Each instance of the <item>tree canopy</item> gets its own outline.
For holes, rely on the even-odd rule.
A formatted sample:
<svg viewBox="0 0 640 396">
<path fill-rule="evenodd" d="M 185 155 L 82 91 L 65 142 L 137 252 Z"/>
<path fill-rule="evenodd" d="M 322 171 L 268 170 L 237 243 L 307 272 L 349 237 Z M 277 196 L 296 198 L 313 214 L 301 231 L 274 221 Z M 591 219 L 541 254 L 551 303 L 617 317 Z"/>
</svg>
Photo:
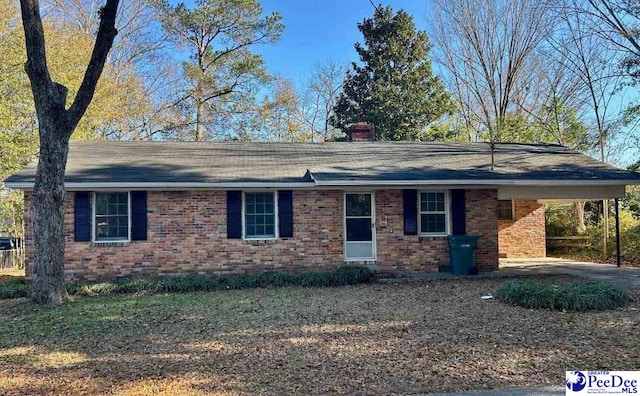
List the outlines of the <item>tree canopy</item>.
<svg viewBox="0 0 640 396">
<path fill-rule="evenodd" d="M 395 14 L 391 7 L 377 7 L 373 16 L 358 24 L 358 28 L 363 35 L 364 42 L 354 44 L 361 63 L 353 63 L 344 80 L 343 91 L 334 109 L 332 124 L 345 131 L 351 123 L 365 121 L 375 125 L 376 138 L 380 140 L 430 140 L 435 137 L 429 132 L 429 125 L 451 111 L 451 102 L 440 79 L 434 75 L 429 57 L 430 45 L 427 33 L 417 30 L 412 17 L 402 9 Z"/>
<path fill-rule="evenodd" d="M 265 17 L 262 13 L 262 8 L 256 0 L 196 0 L 195 7 L 191 8 L 182 3 L 172 6 L 167 3 L 161 5 L 161 20 L 164 27 L 177 41 L 179 47 L 185 48 L 190 60 L 183 62 L 183 72 L 187 82 L 183 96 L 187 111 L 190 115 L 187 127 L 194 127 L 189 135 L 194 140 L 206 139 L 216 135 L 214 128 L 215 120 L 225 113 L 232 112 L 234 103 L 252 91 L 256 82 L 268 82 L 268 76 L 264 68 L 262 56 L 250 51 L 254 45 L 273 43 L 278 40 L 284 28 L 279 13 L 274 13 Z"/>
</svg>

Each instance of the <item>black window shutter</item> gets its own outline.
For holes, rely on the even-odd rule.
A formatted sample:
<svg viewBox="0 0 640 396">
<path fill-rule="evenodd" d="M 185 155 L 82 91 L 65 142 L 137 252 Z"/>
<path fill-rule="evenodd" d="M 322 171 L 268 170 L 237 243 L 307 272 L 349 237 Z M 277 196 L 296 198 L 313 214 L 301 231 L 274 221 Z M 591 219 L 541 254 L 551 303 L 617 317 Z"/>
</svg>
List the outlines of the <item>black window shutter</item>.
<svg viewBox="0 0 640 396">
<path fill-rule="evenodd" d="M 413 189 L 403 189 L 403 199 L 404 221 L 404 235 L 417 235 L 418 232 L 417 221 L 418 212 L 417 207 L 417 190 Z"/>
<path fill-rule="evenodd" d="M 227 239 L 238 239 L 242 238 L 242 191 L 227 191 Z"/>
<path fill-rule="evenodd" d="M 292 195 L 292 190 L 279 190 L 278 193 L 278 209 L 279 231 L 279 237 L 293 237 L 293 218 Z"/>
<path fill-rule="evenodd" d="M 90 241 L 90 201 L 89 203 L 90 196 L 90 192 L 74 192 L 74 241 Z"/>
<path fill-rule="evenodd" d="M 465 190 L 461 189 L 451 190 L 451 197 L 452 201 L 451 204 L 452 226 L 452 235 L 466 235 L 466 226 L 465 203 Z"/>
<path fill-rule="evenodd" d="M 131 240 L 147 240 L 147 191 L 134 191 L 130 193 L 131 201 Z"/>
</svg>

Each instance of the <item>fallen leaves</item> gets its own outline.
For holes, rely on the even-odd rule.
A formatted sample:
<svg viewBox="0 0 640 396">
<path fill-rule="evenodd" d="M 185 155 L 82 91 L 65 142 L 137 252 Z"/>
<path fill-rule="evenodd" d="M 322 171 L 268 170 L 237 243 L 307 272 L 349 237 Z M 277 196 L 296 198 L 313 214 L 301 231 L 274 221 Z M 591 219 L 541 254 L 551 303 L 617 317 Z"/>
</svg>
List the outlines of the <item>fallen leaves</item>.
<svg viewBox="0 0 640 396">
<path fill-rule="evenodd" d="M 571 313 L 531 310 L 483 301 L 480 296 L 496 291 L 501 281 L 494 279 L 472 279 L 403 284 L 307 289 L 299 288 L 265 289 L 170 295 L 82 298 L 69 306 L 48 310 L 24 301 L 0 301 L 0 364 L 0 393 L 5 394 L 193 394 L 314 394 L 323 393 L 401 394 L 425 392 L 521 387 L 562 384 L 565 369 L 634 369 L 640 366 L 640 344 L 635 336 L 639 321 L 637 292 L 633 291 L 634 301 L 625 309 L 606 312 Z"/>
</svg>

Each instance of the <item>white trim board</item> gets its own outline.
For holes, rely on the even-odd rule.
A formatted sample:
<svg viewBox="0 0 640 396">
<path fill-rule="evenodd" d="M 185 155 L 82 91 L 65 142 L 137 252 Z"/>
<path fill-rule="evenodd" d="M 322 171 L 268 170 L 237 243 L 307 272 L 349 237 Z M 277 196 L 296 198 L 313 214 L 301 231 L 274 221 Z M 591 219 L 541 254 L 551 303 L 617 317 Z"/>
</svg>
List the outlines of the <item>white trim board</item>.
<svg viewBox="0 0 640 396">
<path fill-rule="evenodd" d="M 640 180 L 565 180 L 533 179 L 521 179 L 499 180 L 486 179 L 466 180 L 446 179 L 448 180 L 346 180 L 329 180 L 325 181 L 319 180 L 316 181 L 317 186 L 491 186 L 495 187 L 506 186 L 558 186 L 562 187 L 577 186 L 615 186 L 640 185 Z"/>
<path fill-rule="evenodd" d="M 498 188 L 498 200 L 534 199 L 543 200 L 596 200 L 601 199 L 624 198 L 626 195 L 625 186 L 619 186 L 546 186 L 540 187 L 518 186 L 503 186 Z"/>
<path fill-rule="evenodd" d="M 377 238 L 375 192 L 376 191 L 346 191 L 342 194 L 343 204 L 343 257 L 345 262 L 375 262 L 377 259 Z M 371 240 L 372 257 L 362 258 L 364 257 L 348 258 L 347 255 L 347 244 L 352 243 L 362 243 L 367 241 L 347 241 L 347 221 L 346 208 L 347 210 L 346 201 L 346 196 L 350 194 L 367 194 L 371 196 L 371 216 L 349 216 L 349 218 L 370 218 L 371 223 L 372 241 Z"/>
</svg>

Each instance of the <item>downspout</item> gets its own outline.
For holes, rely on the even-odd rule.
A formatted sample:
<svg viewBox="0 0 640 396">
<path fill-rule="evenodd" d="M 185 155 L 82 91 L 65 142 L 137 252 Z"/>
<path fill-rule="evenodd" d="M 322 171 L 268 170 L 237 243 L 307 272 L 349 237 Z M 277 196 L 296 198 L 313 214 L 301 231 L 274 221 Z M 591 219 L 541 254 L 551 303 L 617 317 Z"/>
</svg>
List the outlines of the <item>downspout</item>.
<svg viewBox="0 0 640 396">
<path fill-rule="evenodd" d="M 621 267 L 621 257 L 620 234 L 620 228 L 619 205 L 619 199 L 615 197 L 615 210 L 616 232 L 616 257 L 617 267 Z"/>
</svg>

